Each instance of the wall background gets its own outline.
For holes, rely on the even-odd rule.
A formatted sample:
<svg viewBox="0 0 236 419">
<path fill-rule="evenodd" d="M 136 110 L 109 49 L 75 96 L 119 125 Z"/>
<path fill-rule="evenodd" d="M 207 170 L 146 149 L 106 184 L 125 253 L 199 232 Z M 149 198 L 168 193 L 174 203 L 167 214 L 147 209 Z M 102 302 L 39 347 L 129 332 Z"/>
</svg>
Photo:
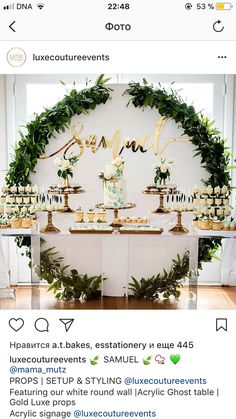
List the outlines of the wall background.
<svg viewBox="0 0 236 419">
<path fill-rule="evenodd" d="M 84 135 L 95 133 L 99 136 L 105 135 L 111 139 L 116 129 L 120 129 L 123 137 L 139 137 L 144 134 L 148 134 L 152 137 L 158 118 L 156 111 L 147 110 L 143 112 L 132 107 L 125 108 L 129 97 L 121 97 L 126 85 L 116 86 L 112 101 L 104 107 L 99 107 L 88 116 L 75 117 L 73 123 L 79 122 L 84 123 Z M 148 215 L 151 209 L 156 208 L 156 198 L 142 195 L 142 192 L 146 185 L 151 183 L 153 178 L 152 168 L 155 158 L 151 151 L 144 155 L 127 150 L 123 155 L 126 162 L 125 176 L 127 180 L 128 192 L 128 200 L 137 203 L 136 209 L 126 213 L 126 215 Z M 73 198 L 70 203 L 75 207 L 82 205 L 86 209 L 103 200 L 102 186 L 98 176 L 101 169 L 112 160 L 112 150 L 100 150 L 94 156 L 90 150 L 86 150 L 75 172 L 74 180 L 79 182 L 86 190 L 86 194 Z M 171 250 L 168 242 L 164 243 L 162 249 L 156 249 L 156 243 L 151 241 L 144 244 L 137 239 L 130 252 L 130 261 L 131 273 L 135 275 L 141 274 L 150 275 L 157 272 L 164 266 L 168 268 L 172 257 L 176 256 L 177 252 L 183 253 L 188 247 L 187 240 L 172 243 Z M 175 159 L 172 181 L 183 187 L 187 188 L 199 182 L 205 174 L 201 168 L 198 159 L 193 157 L 193 146 L 189 143 L 180 143 L 168 146 L 164 154 Z M 65 256 L 67 262 L 85 272 L 97 273 L 101 266 L 101 245 L 98 241 L 79 243 L 74 243 L 73 251 L 70 250 L 72 241 L 58 238 L 55 243 Z M 0 155 L 0 169 L 6 169 L 7 155 L 11 149 L 13 127 L 8 128 L 8 137 L 6 133 L 6 108 L 7 104 L 5 88 L 5 76 L 0 75 L 0 101 L 1 111 L 0 140 L 2 153 Z M 37 169 L 37 174 L 32 177 L 33 182 L 43 185 L 50 183 L 57 183 L 56 168 L 53 163 L 53 159 L 46 161 L 39 161 Z M 210 276 L 213 281 L 220 280 L 220 267 L 218 262 L 207 266 L 200 279 L 208 280 Z M 10 263 L 13 282 L 20 277 L 26 279 L 30 276 L 26 268 L 26 263 L 19 263 L 18 257 L 17 270 L 15 264 Z M 180 137 L 181 131 L 169 120 L 161 137 L 161 141 L 174 137 Z M 71 137 L 71 133 L 68 131 L 54 142 L 52 141 L 47 149 L 48 154 L 53 151 Z M 164 215 L 160 223 L 164 223 L 167 227 L 175 220 Z M 233 144 L 235 149 L 236 130 L 234 125 Z M 11 260 L 16 249 L 10 245 Z M 8 105 L 14 105 L 14 101 L 8 97 Z M 92 265 L 90 256 L 92 252 Z M 14 119 L 12 126 L 16 123 Z"/>
</svg>

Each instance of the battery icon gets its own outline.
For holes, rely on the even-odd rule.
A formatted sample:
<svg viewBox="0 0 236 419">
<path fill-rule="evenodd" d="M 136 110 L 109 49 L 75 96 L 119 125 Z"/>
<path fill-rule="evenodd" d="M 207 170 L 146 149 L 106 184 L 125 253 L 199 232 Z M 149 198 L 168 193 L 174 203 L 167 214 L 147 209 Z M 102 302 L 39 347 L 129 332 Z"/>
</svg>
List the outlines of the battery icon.
<svg viewBox="0 0 236 419">
<path fill-rule="evenodd" d="M 227 2 L 228 3 L 216 3 L 216 10 L 221 10 L 219 11 L 226 10 L 230 10 L 234 7 L 233 6 L 231 3 Z"/>
</svg>

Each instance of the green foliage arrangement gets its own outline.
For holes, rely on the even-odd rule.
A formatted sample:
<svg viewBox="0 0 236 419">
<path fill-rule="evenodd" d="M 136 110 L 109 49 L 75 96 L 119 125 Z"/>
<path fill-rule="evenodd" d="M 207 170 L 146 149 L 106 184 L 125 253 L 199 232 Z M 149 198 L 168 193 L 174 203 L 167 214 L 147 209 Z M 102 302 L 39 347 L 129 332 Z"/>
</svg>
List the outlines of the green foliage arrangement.
<svg viewBox="0 0 236 419">
<path fill-rule="evenodd" d="M 178 255 L 176 261 L 174 258 L 172 261 L 172 266 L 170 271 L 168 272 L 164 269 L 162 274 L 158 274 L 147 279 L 143 278 L 139 281 L 132 277 L 133 282 L 129 283 L 129 289 L 134 297 L 137 299 L 145 299 L 151 301 L 160 299 L 161 294 L 165 299 L 169 299 L 170 296 L 174 296 L 176 298 L 180 297 L 180 292 L 179 288 L 182 287 L 182 283 L 183 279 L 187 278 L 189 273 L 189 255 L 187 251 L 182 258 Z"/>
<path fill-rule="evenodd" d="M 172 89 L 168 91 L 159 85 L 159 88 L 155 88 L 144 80 L 143 85 L 139 83 L 131 82 L 124 94 L 131 96 L 130 103 L 137 108 L 144 108 L 148 107 L 157 109 L 161 116 L 172 119 L 183 128 L 183 135 L 187 135 L 194 146 L 196 152 L 194 156 L 200 155 L 202 167 L 210 174 L 209 178 L 205 183 L 213 187 L 218 186 L 222 187 L 225 185 L 230 187 L 230 158 L 231 154 L 225 144 L 225 141 L 218 130 L 214 126 L 214 121 L 211 121 L 205 116 L 196 112 L 195 108 L 186 104 L 176 91 Z"/>
<path fill-rule="evenodd" d="M 178 253 L 177 258 L 172 260 L 172 265 L 170 271 L 168 272 L 164 269 L 162 274 L 155 275 L 147 279 L 143 278 L 139 281 L 132 276 L 132 281 L 129 285 L 129 289 L 133 297 L 137 299 L 146 299 L 150 301 L 158 300 L 162 294 L 165 300 L 172 296 L 176 298 L 180 297 L 180 289 L 183 285 L 183 280 L 189 278 L 189 252 L 186 251 L 182 259 Z M 221 239 L 217 238 L 202 239 L 202 237 L 199 241 L 199 246 L 198 269 L 202 269 L 202 262 L 210 262 L 213 258 L 217 258 L 215 255 L 221 243 Z"/>
<path fill-rule="evenodd" d="M 99 105 L 104 104 L 111 98 L 111 89 L 104 84 L 110 79 L 105 79 L 102 74 L 97 80 L 94 86 L 78 92 L 76 89 L 72 89 L 64 98 L 51 108 L 48 108 L 39 115 L 35 114 L 35 118 L 26 125 L 26 135 L 19 131 L 20 139 L 15 148 L 14 153 L 14 159 L 10 164 L 8 173 L 6 179 L 7 186 L 20 185 L 25 186 L 31 183 L 30 176 L 34 170 L 39 158 L 44 153 L 46 145 L 48 145 L 51 138 L 55 138 L 55 133 L 63 132 L 69 127 L 71 120 L 74 115 L 87 114 Z"/>
<path fill-rule="evenodd" d="M 177 92 L 172 89 L 168 91 L 160 86 L 155 88 L 144 80 L 143 84 L 131 82 L 124 94 L 132 96 L 127 105 L 131 104 L 137 108 L 155 108 L 164 118 L 171 118 L 183 128 L 183 135 L 187 135 L 195 148 L 195 156 L 201 156 L 201 165 L 209 173 L 209 177 L 205 184 L 213 186 L 230 186 L 230 162 L 231 154 L 220 133 L 214 126 L 214 122 L 210 122 L 208 118 L 196 112 L 193 106 L 187 105 L 182 99 Z M 111 89 L 105 85 L 108 80 L 102 74 L 93 86 L 78 92 L 74 89 L 52 108 L 46 110 L 26 125 L 26 134 L 20 133 L 20 140 L 16 146 L 14 159 L 11 163 L 6 180 L 7 186 L 30 184 L 30 175 L 34 170 L 38 159 L 44 152 L 46 146 L 56 133 L 64 132 L 69 126 L 73 115 L 86 114 L 95 109 L 97 105 L 104 104 L 111 98 Z M 75 270 L 69 270 L 68 266 L 62 266 L 63 260 L 53 248 L 46 250 L 42 251 L 40 272 L 41 278 L 47 280 L 56 297 L 60 299 L 78 299 L 82 297 L 86 299 L 95 298 L 100 295 L 99 287 L 103 278 L 99 276 L 90 278 L 86 275 L 81 275 Z M 172 295 L 178 299 L 182 280 L 188 276 L 189 254 L 185 253 L 182 259 L 178 254 L 169 272 L 165 270 L 160 274 L 147 279 L 142 278 L 139 283 L 134 277 L 129 289 L 136 298 L 144 298 L 149 300 L 158 299 L 161 293 L 166 299 Z M 199 239 L 199 269 L 203 268 L 201 263 L 211 261 L 220 245 L 221 239 Z M 31 257 L 30 238 L 24 237 L 18 237 L 17 242 L 19 247 L 27 246 L 27 255 Z"/>
<path fill-rule="evenodd" d="M 101 293 L 100 288 L 102 281 L 107 279 L 100 275 L 91 277 L 87 275 L 79 274 L 77 270 L 70 270 L 70 265 L 63 265 L 63 261 L 64 259 L 54 247 L 44 249 L 46 241 L 41 238 L 41 252 L 40 257 L 41 261 L 40 266 L 35 266 L 33 267 L 41 280 L 46 280 L 49 285 L 48 291 L 53 291 L 57 299 L 64 300 L 81 300 L 79 299 L 87 300 L 96 299 L 101 297 Z M 18 247 L 22 249 L 22 255 L 25 255 L 29 257 L 29 265 L 31 268 L 31 238 L 26 236 L 16 236 L 16 242 Z"/>
<path fill-rule="evenodd" d="M 79 299 L 87 300 L 96 299 L 101 297 L 100 285 L 104 279 L 101 275 L 89 277 L 87 274 L 79 274 L 77 270 L 74 269 L 70 270 L 68 265 L 64 266 L 62 265 L 64 258 L 60 256 L 58 251 L 55 250 L 55 246 L 41 251 L 41 264 L 35 268 L 40 277 L 48 282 L 50 286 L 49 285 L 48 291 L 52 290 L 56 298 L 62 300 L 81 300 Z"/>
</svg>

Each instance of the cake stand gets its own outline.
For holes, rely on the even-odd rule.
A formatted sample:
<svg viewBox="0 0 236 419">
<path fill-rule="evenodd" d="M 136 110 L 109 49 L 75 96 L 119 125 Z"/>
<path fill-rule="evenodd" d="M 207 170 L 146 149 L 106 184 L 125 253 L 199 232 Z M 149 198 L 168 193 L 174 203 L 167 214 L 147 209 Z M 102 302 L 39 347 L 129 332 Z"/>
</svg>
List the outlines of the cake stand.
<svg viewBox="0 0 236 419">
<path fill-rule="evenodd" d="M 157 187 L 156 186 L 156 190 L 154 186 L 148 186 L 146 190 L 142 193 L 149 195 L 154 195 L 159 196 L 159 207 L 155 210 L 152 212 L 155 214 L 164 214 L 169 213 L 169 210 L 164 207 L 164 197 L 168 195 L 172 195 L 177 193 L 176 188 L 176 186 L 172 185 L 174 186 L 168 185 L 170 186 L 164 186 L 159 188 Z"/>
<path fill-rule="evenodd" d="M 69 207 L 69 196 L 72 195 L 78 195 L 86 192 L 84 191 L 86 190 L 80 189 L 73 191 L 67 191 L 62 189 L 61 191 L 56 191 L 58 190 L 52 191 L 48 190 L 48 194 L 52 194 L 58 196 L 63 195 L 64 197 L 64 205 L 60 212 L 67 213 L 72 213 L 75 211 Z"/>
<path fill-rule="evenodd" d="M 40 229 L 40 233 L 46 233 L 44 234 L 51 233 L 58 233 L 61 231 L 58 228 L 53 225 L 53 221 L 52 220 L 53 216 L 53 212 L 51 211 L 47 211 L 47 224 L 44 228 Z"/>
<path fill-rule="evenodd" d="M 115 206 L 108 206 L 103 203 L 101 203 L 96 205 L 96 208 L 106 210 L 113 210 L 114 212 L 114 220 L 111 225 L 113 227 L 122 227 L 122 224 L 120 223 L 115 222 L 115 220 L 119 218 L 119 210 L 131 209 L 136 207 L 136 204 L 132 203 L 127 203 L 121 206 L 113 207 Z"/>
<path fill-rule="evenodd" d="M 177 212 L 177 222 L 175 226 L 169 230 L 172 234 L 185 234 L 189 232 L 189 230 L 185 227 L 182 224 L 182 211 L 174 211 L 172 212 Z"/>
</svg>

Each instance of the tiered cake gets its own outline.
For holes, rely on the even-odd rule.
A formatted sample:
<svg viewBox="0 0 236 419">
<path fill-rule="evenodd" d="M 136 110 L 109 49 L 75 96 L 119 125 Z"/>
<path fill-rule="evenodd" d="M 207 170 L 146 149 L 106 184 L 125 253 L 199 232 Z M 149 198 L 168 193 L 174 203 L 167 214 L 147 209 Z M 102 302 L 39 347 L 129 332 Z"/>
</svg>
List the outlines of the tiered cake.
<svg viewBox="0 0 236 419">
<path fill-rule="evenodd" d="M 104 193 L 104 205 L 108 207 L 115 207 L 113 208 L 124 206 L 127 202 L 126 181 L 123 177 L 124 162 L 121 157 L 118 157 L 110 163 L 112 164 L 106 165 L 105 170 L 101 172 L 100 177 L 103 181 Z"/>
</svg>

